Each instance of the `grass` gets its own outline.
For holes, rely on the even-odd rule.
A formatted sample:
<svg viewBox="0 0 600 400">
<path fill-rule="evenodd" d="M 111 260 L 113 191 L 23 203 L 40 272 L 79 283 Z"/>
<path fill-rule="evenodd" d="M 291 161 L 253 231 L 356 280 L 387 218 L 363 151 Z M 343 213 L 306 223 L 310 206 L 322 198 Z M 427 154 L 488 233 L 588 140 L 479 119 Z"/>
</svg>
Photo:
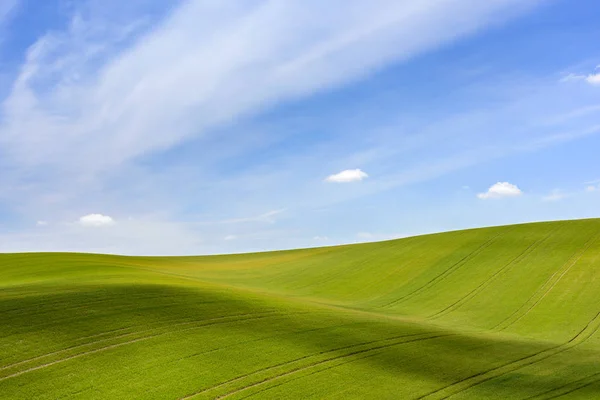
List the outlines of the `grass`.
<svg viewBox="0 0 600 400">
<path fill-rule="evenodd" d="M 600 220 L 579 220 L 517 225 L 435 234 L 385 242 L 312 249 L 237 255 L 194 257 L 126 257 L 105 255 L 48 253 L 0 255 L 0 399 L 136 399 L 350 398 L 405 399 L 499 399 L 600 398 L 600 243 Z"/>
</svg>

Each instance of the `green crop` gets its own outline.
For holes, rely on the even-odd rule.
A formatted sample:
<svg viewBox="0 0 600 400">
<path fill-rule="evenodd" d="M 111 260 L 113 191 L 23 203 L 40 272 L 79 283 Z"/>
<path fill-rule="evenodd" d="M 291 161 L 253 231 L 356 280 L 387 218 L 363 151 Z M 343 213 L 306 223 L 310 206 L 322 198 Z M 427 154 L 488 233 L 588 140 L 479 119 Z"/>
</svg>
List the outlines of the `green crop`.
<svg viewBox="0 0 600 400">
<path fill-rule="evenodd" d="M 65 253 L 0 254 L 0 399 L 212 399 L 216 398 L 327 399 L 497 399 L 600 398 L 600 219 L 528 224 L 460 231 L 374 243 L 288 251 L 234 255 L 187 257 L 134 257 Z"/>
</svg>

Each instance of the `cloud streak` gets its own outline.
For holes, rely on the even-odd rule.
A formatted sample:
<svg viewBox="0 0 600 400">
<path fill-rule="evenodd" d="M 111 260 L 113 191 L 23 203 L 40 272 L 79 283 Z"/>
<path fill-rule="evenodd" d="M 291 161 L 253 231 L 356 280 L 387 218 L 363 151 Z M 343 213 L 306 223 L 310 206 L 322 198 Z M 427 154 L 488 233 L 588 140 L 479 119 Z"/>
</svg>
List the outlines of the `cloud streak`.
<svg viewBox="0 0 600 400">
<path fill-rule="evenodd" d="M 74 221 L 89 210 L 104 210 L 111 215 L 138 215 L 151 209 L 163 211 L 149 239 L 160 241 L 159 226 L 168 225 L 180 240 L 186 233 L 190 249 L 211 240 L 209 233 L 228 245 L 243 242 L 253 232 L 275 224 L 279 228 L 299 210 L 328 206 L 405 185 L 429 180 L 515 153 L 528 152 L 598 133 L 598 127 L 585 125 L 597 115 L 598 106 L 566 101 L 579 98 L 569 90 L 597 90 L 588 84 L 558 85 L 556 81 L 534 83 L 524 96 L 521 92 L 464 110 L 430 110 L 424 120 L 410 126 L 412 115 L 402 115 L 386 137 L 377 130 L 383 122 L 376 118 L 361 126 L 352 126 L 358 116 L 347 115 L 349 129 L 318 127 L 327 135 L 307 138 L 294 152 L 278 160 L 269 153 L 251 154 L 259 140 L 243 123 L 260 114 L 353 83 L 515 15 L 538 2 L 510 0 L 426 0 L 418 2 L 376 1 L 243 2 L 226 0 L 221 2 L 184 1 L 152 27 L 138 14 L 112 23 L 76 14 L 65 31 L 46 34 L 29 48 L 26 60 L 1 106 L 0 125 L 0 167 L 9 172 L 0 177 L 0 197 L 9 197 L 14 207 L 29 217 L 29 225 L 52 214 L 52 225 L 38 231 L 57 228 L 61 221 Z M 332 172 L 358 164 L 374 177 L 360 185 L 324 185 L 322 179 Z M 73 223 L 88 235 L 107 235 L 108 231 L 142 234 L 142 224 L 120 220 L 112 229 L 89 229 Z M 159 161 L 180 158 L 168 151 L 195 141 L 199 144 L 179 170 Z M 330 182 L 355 182 L 368 177 L 362 170 L 345 170 L 324 179 Z M 284 128 L 261 133 L 274 144 L 288 133 Z M 202 223 L 188 215 L 214 215 L 212 221 Z M 534 121 L 550 115 L 563 115 L 561 121 Z M 239 156 L 223 168 L 226 151 Z M 508 196 L 490 188 L 483 198 Z M 56 236 L 73 241 L 76 236 L 62 232 Z M 368 114 L 381 104 L 360 109 Z M 181 221 L 179 230 L 166 221 Z M 181 250 L 180 243 L 169 242 L 170 247 Z M 279 219 L 286 206 L 285 221 Z M 502 94 L 510 86 L 502 84 Z M 238 129 L 223 129 L 238 124 Z"/>
<path fill-rule="evenodd" d="M 134 45 L 115 57 L 113 50 L 136 32 L 137 19 L 94 35 L 94 28 L 75 16 L 67 32 L 44 36 L 31 47 L 10 95 L 3 104 L 4 123 L 0 129 L 0 142 L 14 163 L 59 165 L 76 164 L 88 170 L 107 168 L 151 152 L 168 148 L 191 136 L 205 134 L 211 128 L 259 111 L 276 102 L 302 97 L 361 78 L 390 63 L 405 59 L 475 31 L 524 2 L 513 0 L 491 0 L 483 4 L 475 0 L 403 2 L 384 0 L 367 3 L 356 1 L 328 3 L 326 7 L 320 2 L 224 2 L 188 1 L 174 11 L 158 28 L 137 38 Z"/>
</svg>

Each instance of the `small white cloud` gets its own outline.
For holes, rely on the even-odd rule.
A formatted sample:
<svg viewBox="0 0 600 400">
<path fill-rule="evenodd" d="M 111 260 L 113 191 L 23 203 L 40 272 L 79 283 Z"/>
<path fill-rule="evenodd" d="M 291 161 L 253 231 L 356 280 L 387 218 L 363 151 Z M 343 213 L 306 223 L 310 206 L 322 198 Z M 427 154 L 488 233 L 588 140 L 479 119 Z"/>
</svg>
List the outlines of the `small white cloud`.
<svg viewBox="0 0 600 400">
<path fill-rule="evenodd" d="M 600 73 L 596 73 L 598 74 L 592 74 L 588 75 L 585 79 L 589 84 L 596 85 L 600 85 Z"/>
<path fill-rule="evenodd" d="M 583 74 L 578 74 L 570 73 L 559 80 L 562 83 L 569 82 L 584 81 L 592 85 L 600 85 L 600 73 L 592 73 L 587 75 Z M 598 70 L 597 66 L 595 70 Z"/>
<path fill-rule="evenodd" d="M 554 189 L 549 195 L 542 197 L 542 200 L 550 202 L 555 201 L 559 201 L 569 196 L 567 193 L 565 193 L 558 189 Z"/>
<path fill-rule="evenodd" d="M 593 192 L 599 190 L 600 190 L 600 185 L 598 186 L 590 185 L 586 187 L 586 191 L 589 192 Z"/>
<path fill-rule="evenodd" d="M 39 226 L 44 226 L 48 225 L 48 222 L 43 220 L 40 220 L 36 222 L 36 225 Z"/>
<path fill-rule="evenodd" d="M 231 241 L 237 239 L 237 236 L 235 235 L 228 235 L 224 237 L 224 240 L 227 241 Z"/>
<path fill-rule="evenodd" d="M 325 180 L 326 182 L 343 183 L 353 182 L 360 181 L 368 177 L 368 174 L 364 172 L 360 169 L 348 169 L 350 170 L 345 170 L 333 175 L 328 176 Z"/>
<path fill-rule="evenodd" d="M 466 185 L 465 185 L 461 187 L 463 188 L 461 189 L 466 190 L 470 190 L 470 186 Z"/>
<path fill-rule="evenodd" d="M 481 199 L 486 199 L 508 197 L 516 197 L 522 195 L 522 191 L 515 185 L 508 182 L 498 182 L 490 187 L 487 192 L 477 194 L 477 197 Z"/>
<path fill-rule="evenodd" d="M 96 227 L 113 225 L 115 222 L 113 218 L 109 216 L 107 216 L 100 214 L 89 214 L 79 218 L 78 223 L 83 226 L 90 227 Z"/>
</svg>

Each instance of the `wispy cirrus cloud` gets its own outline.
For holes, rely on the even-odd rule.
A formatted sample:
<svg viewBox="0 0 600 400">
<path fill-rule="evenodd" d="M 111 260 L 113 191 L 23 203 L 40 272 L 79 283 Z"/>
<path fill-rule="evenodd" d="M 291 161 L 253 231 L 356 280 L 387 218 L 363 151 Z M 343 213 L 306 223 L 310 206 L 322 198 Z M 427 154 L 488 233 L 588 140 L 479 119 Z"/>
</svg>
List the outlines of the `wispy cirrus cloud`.
<svg viewBox="0 0 600 400">
<path fill-rule="evenodd" d="M 0 177 L 0 196 L 10 199 L 15 206 L 41 213 L 31 216 L 33 224 L 48 209 L 60 208 L 62 221 L 73 221 L 88 210 L 105 210 L 111 215 L 122 215 L 124 206 L 136 211 L 136 205 L 165 209 L 165 218 L 151 226 L 159 227 L 173 220 L 184 220 L 192 202 L 211 215 L 219 208 L 215 222 L 183 224 L 177 235 L 191 235 L 186 244 L 197 245 L 191 238 L 208 239 L 196 226 L 210 226 L 221 242 L 230 235 L 241 239 L 249 233 L 227 225 L 267 226 L 280 219 L 280 207 L 294 208 L 326 205 L 438 177 L 510 154 L 529 151 L 596 134 L 598 130 L 585 124 L 598 114 L 589 101 L 562 104 L 563 99 L 584 99 L 566 91 L 577 86 L 592 91 L 591 85 L 557 85 L 565 88 L 555 90 L 546 82 L 533 83 L 525 96 L 519 94 L 467 112 L 430 116 L 406 130 L 390 127 L 396 135 L 378 135 L 380 120 L 352 129 L 340 129 L 332 143 L 277 161 L 268 154 L 255 163 L 261 168 L 240 168 L 225 177 L 206 160 L 220 161 L 228 150 L 247 157 L 245 150 L 258 140 L 248 137 L 245 126 L 234 132 L 221 129 L 285 104 L 348 85 L 509 18 L 539 2 L 533 1 L 501 0 L 427 0 L 418 2 L 376 1 L 292 2 L 190 1 L 174 3 L 173 9 L 159 18 L 149 20 L 143 11 L 110 20 L 120 13 L 110 13 L 101 18 L 76 10 L 68 28 L 46 34 L 31 46 L 10 93 L 3 102 L 0 120 L 0 165 L 11 172 Z M 205 137 L 207 145 L 189 158 L 189 163 L 177 171 L 154 165 L 147 160 L 164 155 L 168 150 Z M 361 165 L 376 178 L 357 185 L 322 185 L 322 178 L 346 166 Z M 135 223 L 120 220 L 111 231 L 138 232 Z M 274 128 L 267 139 L 274 142 L 286 132 Z M 561 121 L 550 121 L 548 115 L 564 116 Z M 566 127 L 566 122 L 583 121 L 580 125 Z M 87 230 L 87 234 L 101 235 L 100 230 Z M 212 140 L 226 143 L 219 148 Z M 371 142 L 359 138 L 368 136 L 374 138 Z"/>
<path fill-rule="evenodd" d="M 429 0 L 416 3 L 380 0 L 368 3 L 357 1 L 324 4 L 316 1 L 279 3 L 273 2 L 247 3 L 226 0 L 218 4 L 202 1 L 186 1 L 156 28 L 138 37 L 124 51 L 120 46 L 134 34 L 139 23 L 138 18 L 105 27 L 75 15 L 67 31 L 46 35 L 31 47 L 10 95 L 3 103 L 3 122 L 0 128 L 0 140 L 7 155 L 16 163 L 28 165 L 53 165 L 76 164 L 88 170 L 104 169 L 150 152 L 167 148 L 191 136 L 205 134 L 207 129 L 265 108 L 274 102 L 301 97 L 363 77 L 390 63 L 405 59 L 477 30 L 502 13 L 513 14 L 512 8 L 535 3 L 512 0 L 493 0 L 483 4 L 473 0 L 449 2 Z"/>
<path fill-rule="evenodd" d="M 12 13 L 16 10 L 19 5 L 20 0 L 3 0 L 0 4 L 0 25 L 7 19 L 10 17 Z"/>
</svg>

